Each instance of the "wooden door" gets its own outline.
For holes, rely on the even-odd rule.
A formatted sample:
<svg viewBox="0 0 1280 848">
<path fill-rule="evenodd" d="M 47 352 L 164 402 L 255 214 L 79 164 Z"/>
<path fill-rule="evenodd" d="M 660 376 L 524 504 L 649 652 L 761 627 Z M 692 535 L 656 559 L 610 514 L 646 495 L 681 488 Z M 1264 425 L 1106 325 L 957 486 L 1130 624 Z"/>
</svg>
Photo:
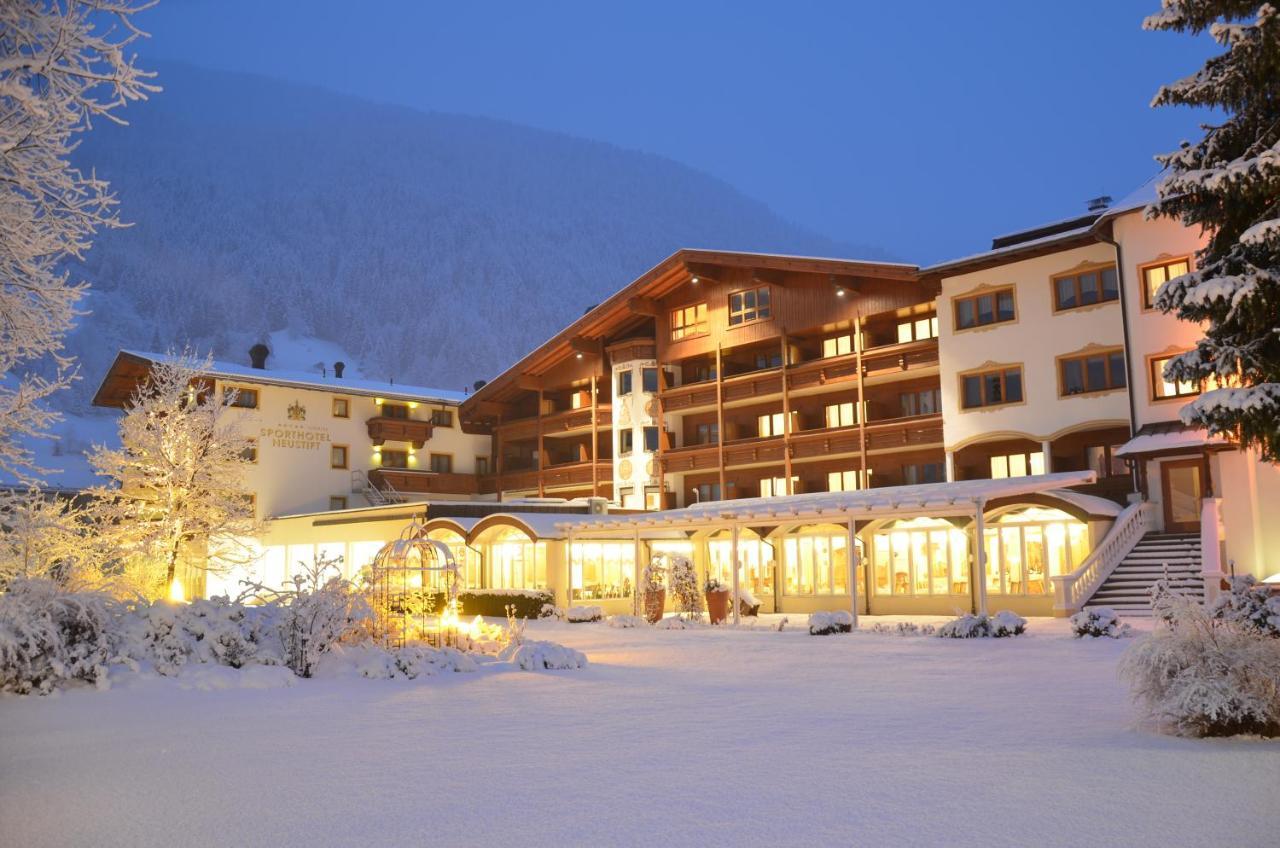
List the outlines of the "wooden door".
<svg viewBox="0 0 1280 848">
<path fill-rule="evenodd" d="M 1162 496 L 1165 530 L 1170 533 L 1190 533 L 1199 531 L 1201 503 L 1204 495 L 1203 462 L 1199 459 L 1161 463 Z"/>
</svg>

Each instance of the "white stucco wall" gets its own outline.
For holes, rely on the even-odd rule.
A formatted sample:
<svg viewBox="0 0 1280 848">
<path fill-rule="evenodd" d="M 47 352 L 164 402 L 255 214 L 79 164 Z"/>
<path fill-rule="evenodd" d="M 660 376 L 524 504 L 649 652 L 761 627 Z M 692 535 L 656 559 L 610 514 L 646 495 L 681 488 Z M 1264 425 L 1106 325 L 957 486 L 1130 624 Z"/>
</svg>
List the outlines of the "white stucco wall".
<svg viewBox="0 0 1280 848">
<path fill-rule="evenodd" d="M 646 485 L 658 485 L 655 454 L 644 449 L 644 428 L 656 426 L 657 393 L 645 392 L 643 386 L 643 369 L 657 367 L 656 359 L 648 358 L 613 362 L 612 374 L 613 384 L 612 418 L 613 490 L 621 507 L 633 509 L 645 508 L 644 491 Z M 622 373 L 631 373 L 632 391 L 626 395 L 619 394 L 619 380 Z M 634 451 L 624 454 L 621 449 L 621 433 L 625 430 L 631 431 Z M 631 495 L 624 499 L 618 493 L 627 488 L 631 488 Z"/>
<path fill-rule="evenodd" d="M 1042 441 L 1088 425 L 1128 424 L 1129 417 L 1126 394 L 1122 389 L 1101 394 L 1059 397 L 1056 356 L 1083 351 L 1089 344 L 1115 348 L 1123 344 L 1122 314 L 1117 300 L 1055 314 L 1051 278 L 1082 265 L 1114 263 L 1114 249 L 1107 244 L 1095 244 L 943 279 L 938 303 L 942 406 L 947 451 L 980 441 L 1019 436 Z M 1003 365 L 1022 364 L 1024 402 L 987 409 L 962 410 L 960 394 L 960 374 L 980 368 L 988 363 Z M 1015 321 L 956 331 L 952 299 L 982 287 L 1015 287 Z"/>
</svg>

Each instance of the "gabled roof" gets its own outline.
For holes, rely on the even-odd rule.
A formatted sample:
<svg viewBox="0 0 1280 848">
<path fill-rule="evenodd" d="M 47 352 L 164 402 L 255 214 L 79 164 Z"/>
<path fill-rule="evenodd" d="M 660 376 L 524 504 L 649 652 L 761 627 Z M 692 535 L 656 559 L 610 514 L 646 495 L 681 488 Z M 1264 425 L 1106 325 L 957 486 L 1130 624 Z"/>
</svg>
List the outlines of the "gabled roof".
<svg viewBox="0 0 1280 848">
<path fill-rule="evenodd" d="M 734 267 L 895 280 L 914 282 L 918 279 L 917 266 L 909 264 L 686 248 L 677 251 L 571 323 L 492 380 L 466 400 L 467 406 L 500 399 L 504 390 L 511 388 L 517 376 L 539 374 L 573 353 L 573 340 L 600 341 L 622 329 L 637 317 L 631 306 L 633 298 L 660 298 L 686 283 L 690 276 L 689 266 Z"/>
<path fill-rule="evenodd" d="M 324 391 L 345 395 L 380 397 L 396 400 L 457 405 L 465 399 L 466 393 L 385 382 L 324 376 L 313 372 L 264 369 L 215 360 L 205 376 L 252 385 L 271 385 Z M 127 403 L 138 385 L 149 374 L 152 364 L 175 360 L 173 355 L 124 350 L 119 352 L 97 390 L 93 402 L 95 406 L 122 407 Z"/>
</svg>

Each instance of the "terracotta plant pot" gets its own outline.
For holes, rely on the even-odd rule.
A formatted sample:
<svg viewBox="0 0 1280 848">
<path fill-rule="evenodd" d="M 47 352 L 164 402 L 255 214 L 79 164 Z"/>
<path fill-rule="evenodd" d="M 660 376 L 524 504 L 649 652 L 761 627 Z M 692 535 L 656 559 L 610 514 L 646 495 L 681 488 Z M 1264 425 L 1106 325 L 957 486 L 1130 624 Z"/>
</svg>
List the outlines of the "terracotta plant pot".
<svg viewBox="0 0 1280 848">
<path fill-rule="evenodd" d="M 731 593 L 728 589 L 709 591 L 705 594 L 710 623 L 714 625 L 723 623 L 727 617 L 729 609 L 729 600 Z"/>
<path fill-rule="evenodd" d="M 662 619 L 664 614 L 666 591 L 665 589 L 654 591 L 648 591 L 644 593 L 643 598 L 644 614 L 649 623 L 656 623 Z"/>
</svg>

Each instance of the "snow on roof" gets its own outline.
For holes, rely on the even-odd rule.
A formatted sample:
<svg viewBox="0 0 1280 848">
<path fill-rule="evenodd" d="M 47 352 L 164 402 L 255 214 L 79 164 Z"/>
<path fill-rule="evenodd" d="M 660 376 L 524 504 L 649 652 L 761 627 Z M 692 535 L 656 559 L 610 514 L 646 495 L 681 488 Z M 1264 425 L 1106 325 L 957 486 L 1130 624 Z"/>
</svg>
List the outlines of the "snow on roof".
<svg viewBox="0 0 1280 848">
<path fill-rule="evenodd" d="M 1042 492 L 1056 494 L 1054 490 L 1096 482 L 1094 471 L 1056 473 L 995 480 L 977 480 L 878 488 L 848 492 L 830 492 L 706 502 L 668 511 L 615 516 L 565 516 L 557 527 L 562 531 L 612 530 L 648 526 L 703 525 L 717 521 L 788 521 L 822 517 L 886 517 L 895 515 L 962 514 L 975 512 L 979 503 L 995 499 Z"/>
<path fill-rule="evenodd" d="M 208 376 L 244 382 L 321 390 L 344 394 L 384 397 L 404 400 L 458 404 L 466 398 L 466 393 L 446 390 L 362 379 L 335 378 L 330 371 L 323 375 L 307 371 L 258 369 L 248 366 L 214 359 Z M 120 352 L 154 362 L 175 361 L 176 356 L 141 351 L 125 350 Z"/>
<path fill-rule="evenodd" d="M 681 252 L 702 253 L 715 253 L 730 254 L 736 256 L 757 257 L 777 259 L 811 261 L 839 263 L 860 263 L 871 265 L 911 268 L 918 267 L 913 263 L 897 262 L 874 259 L 861 259 L 845 257 L 817 256 L 735 250 L 727 250 L 720 248 L 681 248 L 677 253 Z"/>
<path fill-rule="evenodd" d="M 1219 436 L 1212 436 L 1204 429 L 1181 429 L 1165 432 L 1141 433 L 1134 437 L 1113 453 L 1117 457 L 1133 457 L 1152 453 L 1183 449 L 1191 450 L 1208 446 L 1230 446 L 1230 442 Z"/>
<path fill-rule="evenodd" d="M 940 263 L 920 269 L 921 274 L 939 273 L 978 261 L 998 258 L 1038 247 L 1049 246 L 1059 242 L 1068 241 L 1089 234 L 1092 229 L 1092 224 L 1066 231 L 988 251 L 978 253 Z"/>
<path fill-rule="evenodd" d="M 1118 516 L 1123 510 L 1122 506 L 1109 499 L 1076 491 L 1065 490 L 1054 490 L 1048 493 L 1057 498 L 1074 505 L 1092 516 Z"/>
<path fill-rule="evenodd" d="M 1102 219 L 1111 217 L 1144 208 L 1158 198 L 1156 188 L 1162 178 L 1162 174 L 1158 173 L 1153 175 L 1140 186 L 1128 195 L 1110 206 L 1102 215 Z"/>
</svg>

